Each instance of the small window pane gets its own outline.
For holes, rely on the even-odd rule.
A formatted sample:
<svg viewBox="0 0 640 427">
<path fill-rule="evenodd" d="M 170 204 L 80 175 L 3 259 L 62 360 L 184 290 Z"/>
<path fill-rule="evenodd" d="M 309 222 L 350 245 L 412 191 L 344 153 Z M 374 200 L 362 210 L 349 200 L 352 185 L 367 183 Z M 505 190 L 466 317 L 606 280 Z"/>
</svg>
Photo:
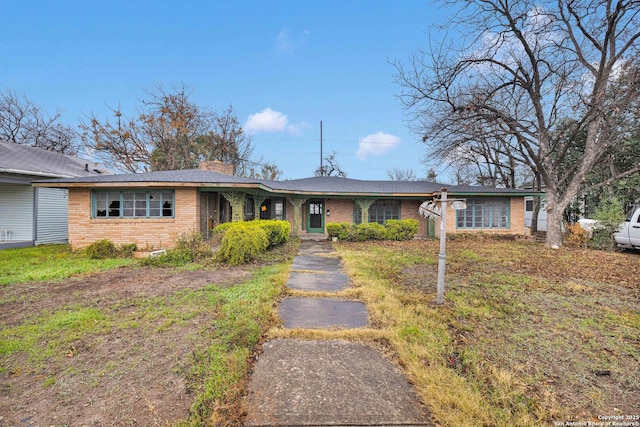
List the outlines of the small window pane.
<svg viewBox="0 0 640 427">
<path fill-rule="evenodd" d="M 166 192 L 162 193 L 162 216 L 165 217 L 172 217 L 173 215 L 173 193 L 169 192 Z"/>
<path fill-rule="evenodd" d="M 152 192 L 150 193 L 149 194 L 149 216 L 154 217 L 159 217 L 160 215 L 161 209 L 161 193 L 157 192 Z"/>
<path fill-rule="evenodd" d="M 101 192 L 97 192 L 99 193 L 93 193 L 95 194 L 96 206 L 96 217 L 106 217 L 107 215 L 107 193 Z"/>
<path fill-rule="evenodd" d="M 129 192 L 124 192 L 123 195 L 123 216 L 128 217 L 129 217 L 133 216 L 134 194 L 135 193 Z"/>
<path fill-rule="evenodd" d="M 108 192 L 108 217 L 121 217 L 121 211 L 120 192 Z"/>
<path fill-rule="evenodd" d="M 135 198 L 135 216 L 138 217 L 146 217 L 147 213 L 146 205 L 147 205 L 146 197 L 146 193 L 140 192 L 136 192 L 134 196 Z"/>
</svg>

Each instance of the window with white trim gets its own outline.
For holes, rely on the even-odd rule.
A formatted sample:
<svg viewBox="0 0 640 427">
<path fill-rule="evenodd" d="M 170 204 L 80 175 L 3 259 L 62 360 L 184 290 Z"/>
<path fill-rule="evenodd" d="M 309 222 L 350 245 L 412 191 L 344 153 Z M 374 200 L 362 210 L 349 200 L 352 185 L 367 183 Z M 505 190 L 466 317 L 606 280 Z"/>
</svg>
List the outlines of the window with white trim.
<svg viewBox="0 0 640 427">
<path fill-rule="evenodd" d="M 92 191 L 92 218 L 163 218 L 174 217 L 174 191 Z"/>
<path fill-rule="evenodd" d="M 495 228 L 508 229 L 510 226 L 510 208 L 509 210 L 510 202 L 509 198 L 494 198 L 480 199 L 467 199 L 467 209 L 456 211 L 456 222 L 457 228 L 480 229 L 488 229 Z"/>
</svg>

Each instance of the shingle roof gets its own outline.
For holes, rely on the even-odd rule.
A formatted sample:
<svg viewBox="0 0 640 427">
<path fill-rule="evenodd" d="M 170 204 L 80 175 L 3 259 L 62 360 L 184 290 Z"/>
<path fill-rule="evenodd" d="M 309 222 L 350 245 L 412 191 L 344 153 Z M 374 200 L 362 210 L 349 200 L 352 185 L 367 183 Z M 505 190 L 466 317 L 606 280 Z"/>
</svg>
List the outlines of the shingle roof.
<svg viewBox="0 0 640 427">
<path fill-rule="evenodd" d="M 161 184 L 165 185 L 178 184 L 188 184 L 199 187 L 213 186 L 222 187 L 229 187 L 238 186 L 254 188 L 273 193 L 298 194 L 333 196 L 341 196 L 356 195 L 360 197 L 394 195 L 419 196 L 437 194 L 445 186 L 451 194 L 462 195 L 482 194 L 487 195 L 514 194 L 523 195 L 530 194 L 530 191 L 483 187 L 447 185 L 425 181 L 378 181 L 360 180 L 338 177 L 314 177 L 282 181 L 275 181 L 247 178 L 229 175 L 221 173 L 196 169 L 189 170 L 161 171 L 143 173 L 96 176 L 49 180 L 45 184 L 54 184 L 58 186 L 86 186 L 99 185 L 103 187 L 107 185 L 142 185 Z"/>
<path fill-rule="evenodd" d="M 71 184 L 84 183 L 120 183 L 124 184 L 133 183 L 147 183 L 151 182 L 162 183 L 185 183 L 204 184 L 208 183 L 237 184 L 260 184 L 261 180 L 239 177 L 211 171 L 206 171 L 198 169 L 190 169 L 186 170 L 160 171 L 141 173 L 134 173 L 110 175 L 96 176 L 53 180 L 47 182 L 58 183 L 67 183 Z"/>
<path fill-rule="evenodd" d="M 308 178 L 284 181 L 272 181 L 265 185 L 276 190 L 292 191 L 301 192 L 317 192 L 327 194 L 348 194 L 359 193 L 382 194 L 419 194 L 439 192 L 443 185 L 425 181 L 379 181 L 359 180 L 340 177 L 312 177 Z"/>
<path fill-rule="evenodd" d="M 110 173 L 107 169 L 91 161 L 76 157 L 53 152 L 29 146 L 4 141 L 0 141 L 0 172 L 15 174 L 36 176 L 43 177 L 84 177 L 100 174 Z"/>
</svg>

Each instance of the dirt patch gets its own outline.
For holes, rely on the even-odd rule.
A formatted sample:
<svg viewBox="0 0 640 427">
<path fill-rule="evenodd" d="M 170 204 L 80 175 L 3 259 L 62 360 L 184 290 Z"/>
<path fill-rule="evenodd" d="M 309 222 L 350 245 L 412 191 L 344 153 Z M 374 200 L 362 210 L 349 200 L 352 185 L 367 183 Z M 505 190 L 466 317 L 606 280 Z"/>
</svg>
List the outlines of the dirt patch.
<svg viewBox="0 0 640 427">
<path fill-rule="evenodd" d="M 59 282 L 19 284 L 3 287 L 0 303 L 0 321 L 6 325 L 18 324 L 42 311 L 49 312 L 69 304 L 85 304 L 90 301 L 100 306 L 108 305 L 120 300 L 135 297 L 149 297 L 169 295 L 179 290 L 190 289 L 198 289 L 211 284 L 226 287 L 246 280 L 251 274 L 251 268 L 223 268 L 212 270 L 180 271 L 166 268 L 147 268 L 123 267 L 96 274 L 82 276 Z"/>
<path fill-rule="evenodd" d="M 0 306 L 0 320 L 5 327 L 35 320 L 40 312 L 51 313 L 61 308 L 75 305 L 97 307 L 111 316 L 130 320 L 126 327 L 119 325 L 95 335 L 89 334 L 71 342 L 61 353 L 48 358 L 45 363 L 34 363 L 23 353 L 16 353 L 4 359 L 0 375 L 0 426 L 134 426 L 168 425 L 186 418 L 193 399 L 184 380 L 191 352 L 204 340 L 200 333 L 210 319 L 206 314 L 185 317 L 178 322 L 164 325 L 162 317 L 136 327 L 136 306 L 128 305 L 129 301 L 173 295 L 181 290 L 197 290 L 212 284 L 226 287 L 246 281 L 256 266 L 209 270 L 185 271 L 155 268 L 122 268 L 54 283 L 16 284 L 3 287 Z"/>
</svg>

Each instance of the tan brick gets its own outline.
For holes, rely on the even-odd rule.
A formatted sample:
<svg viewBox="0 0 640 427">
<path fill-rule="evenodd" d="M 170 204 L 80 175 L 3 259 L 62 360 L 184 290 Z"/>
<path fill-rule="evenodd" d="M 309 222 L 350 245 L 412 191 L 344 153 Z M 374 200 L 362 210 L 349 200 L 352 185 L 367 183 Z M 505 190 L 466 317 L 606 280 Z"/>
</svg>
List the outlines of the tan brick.
<svg viewBox="0 0 640 427">
<path fill-rule="evenodd" d="M 99 240 L 108 239 L 117 244 L 136 243 L 141 248 L 156 249 L 173 247 L 178 236 L 183 233 L 187 233 L 199 229 L 199 213 L 198 192 L 197 188 L 175 189 L 175 218 L 125 218 L 117 219 L 91 218 L 91 189 L 71 188 L 69 192 L 69 243 L 74 250 L 88 245 Z"/>
</svg>

